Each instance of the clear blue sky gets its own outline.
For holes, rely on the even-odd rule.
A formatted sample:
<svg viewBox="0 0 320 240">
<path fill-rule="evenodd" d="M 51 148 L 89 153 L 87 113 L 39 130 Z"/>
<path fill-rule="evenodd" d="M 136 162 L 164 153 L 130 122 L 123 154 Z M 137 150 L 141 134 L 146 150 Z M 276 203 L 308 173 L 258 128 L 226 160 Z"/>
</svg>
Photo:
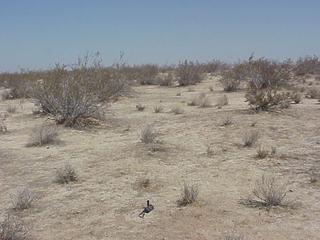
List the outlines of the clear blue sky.
<svg viewBox="0 0 320 240">
<path fill-rule="evenodd" d="M 247 58 L 254 50 L 257 56 L 264 56 L 277 59 L 285 57 L 295 57 L 308 54 L 320 54 L 320 0 L 187 0 L 19 0 L 0 0 L 0 71 L 8 70 L 12 71 L 22 68 L 37 69 L 52 66 L 55 62 L 71 63 L 79 56 L 87 52 L 99 50 L 106 64 L 110 64 L 118 58 L 120 51 L 124 51 L 126 61 L 131 64 L 138 63 L 174 63 L 185 58 L 204 61 L 214 58 L 218 58 L 228 61 L 235 61 L 241 58 Z"/>
</svg>

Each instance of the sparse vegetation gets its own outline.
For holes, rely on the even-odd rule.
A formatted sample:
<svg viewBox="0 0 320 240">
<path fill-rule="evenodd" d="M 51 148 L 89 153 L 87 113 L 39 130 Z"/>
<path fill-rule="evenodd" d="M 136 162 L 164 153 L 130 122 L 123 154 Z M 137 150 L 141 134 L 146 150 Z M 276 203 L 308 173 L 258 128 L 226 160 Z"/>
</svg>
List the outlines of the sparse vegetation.
<svg viewBox="0 0 320 240">
<path fill-rule="evenodd" d="M 232 231 L 229 233 L 228 233 L 224 236 L 224 240 L 244 240 L 244 237 L 240 234 L 236 233 L 238 232 Z"/>
<path fill-rule="evenodd" d="M 35 199 L 35 194 L 27 188 L 23 188 L 23 189 L 17 191 L 17 193 L 11 196 L 12 203 L 14 211 L 15 210 L 24 210 L 30 208 L 32 204 Z"/>
<path fill-rule="evenodd" d="M 262 147 L 259 147 L 257 150 L 257 152 L 256 157 L 259 159 L 263 159 L 265 158 L 269 155 L 269 151 L 266 149 Z"/>
<path fill-rule="evenodd" d="M 222 96 L 217 99 L 217 103 L 216 106 L 220 109 L 224 106 L 228 105 L 229 101 L 227 96 L 225 95 Z"/>
<path fill-rule="evenodd" d="M 8 130 L 6 125 L 5 120 L 0 119 L 0 134 L 6 133 Z"/>
<path fill-rule="evenodd" d="M 163 112 L 163 107 L 161 106 L 155 106 L 154 109 L 155 114 L 156 113 L 160 113 Z"/>
<path fill-rule="evenodd" d="M 56 127 L 51 125 L 42 125 L 34 128 L 31 134 L 31 136 L 29 142 L 27 143 L 27 147 L 43 146 L 44 145 L 55 144 L 59 142 L 58 135 L 58 131 Z"/>
<path fill-rule="evenodd" d="M 302 95 L 298 92 L 293 92 L 290 96 L 291 100 L 296 104 L 300 103 L 302 99 Z"/>
<path fill-rule="evenodd" d="M 7 112 L 12 114 L 17 112 L 17 107 L 14 105 L 8 105 L 6 109 Z"/>
<path fill-rule="evenodd" d="M 258 141 L 259 137 L 260 136 L 258 131 L 250 131 L 245 133 L 242 140 L 243 140 L 243 146 L 246 147 L 251 147 Z"/>
<path fill-rule="evenodd" d="M 179 114 L 183 114 L 184 113 L 184 109 L 179 105 L 176 105 L 171 108 L 171 112 L 177 115 Z"/>
<path fill-rule="evenodd" d="M 197 201 L 198 196 L 199 192 L 198 186 L 194 185 L 190 185 L 185 183 L 183 188 L 182 193 L 180 198 L 177 202 L 177 203 L 179 207 L 186 206 L 193 203 Z"/>
<path fill-rule="evenodd" d="M 225 92 L 233 92 L 238 90 L 241 82 L 239 81 L 241 80 L 239 75 L 238 75 L 236 71 L 230 70 L 226 70 L 228 71 L 223 72 L 221 78 L 220 77 L 220 82 L 222 85 Z"/>
<path fill-rule="evenodd" d="M 64 167 L 57 169 L 56 173 L 55 182 L 61 184 L 67 184 L 71 182 L 75 182 L 78 181 L 78 176 L 74 168 L 68 163 L 67 162 L 64 166 Z"/>
<path fill-rule="evenodd" d="M 145 110 L 145 106 L 141 104 L 137 104 L 136 107 L 137 110 L 140 111 L 144 111 Z"/>
<path fill-rule="evenodd" d="M 157 138 L 159 134 L 151 125 L 146 125 L 141 131 L 140 138 L 141 142 L 145 143 L 146 144 L 150 144 L 155 143 L 157 142 Z"/>
<path fill-rule="evenodd" d="M 219 125 L 224 126 L 228 126 L 233 124 L 233 121 L 230 115 L 226 115 L 222 120 L 221 124 Z"/>
<path fill-rule="evenodd" d="M 284 206 L 287 204 L 285 201 L 287 190 L 286 184 L 281 183 L 274 175 L 263 175 L 260 179 L 256 181 L 255 186 L 252 192 L 252 196 L 249 196 L 248 198 L 241 200 L 241 204 L 242 203 L 249 206 L 256 207 L 263 207 L 270 208 L 274 206 Z"/>
<path fill-rule="evenodd" d="M 202 78 L 201 74 L 202 76 L 201 68 L 199 65 L 187 60 L 184 61 L 179 63 L 177 70 L 177 72 L 178 82 L 180 86 L 184 86 L 193 85 L 198 83 L 201 82 Z"/>
<path fill-rule="evenodd" d="M 0 222 L 0 240 L 25 240 L 29 239 L 29 231 L 28 229 L 22 220 L 16 216 L 14 216 L 11 214 L 7 214 L 4 219 L 4 220 Z"/>
</svg>

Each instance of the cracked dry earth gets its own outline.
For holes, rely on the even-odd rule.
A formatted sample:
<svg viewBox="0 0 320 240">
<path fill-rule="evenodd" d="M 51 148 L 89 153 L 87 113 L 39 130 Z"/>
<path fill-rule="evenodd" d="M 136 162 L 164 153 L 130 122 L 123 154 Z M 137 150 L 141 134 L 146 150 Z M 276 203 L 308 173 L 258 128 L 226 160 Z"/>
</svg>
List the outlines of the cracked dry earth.
<svg viewBox="0 0 320 240">
<path fill-rule="evenodd" d="M 290 239 L 320 239 L 320 180 L 310 181 L 311 177 L 320 175 L 320 106 L 314 99 L 305 99 L 299 104 L 292 104 L 291 108 L 280 111 L 251 114 L 244 98 L 244 92 L 224 93 L 213 77 L 194 87 L 194 92 L 186 88 L 150 86 L 135 87 L 135 97 L 121 99 L 112 104 L 104 122 L 100 125 L 86 130 L 76 130 L 59 127 L 60 144 L 41 147 L 25 147 L 33 128 L 44 123 L 51 123 L 50 118 L 33 115 L 31 101 L 8 100 L 0 102 L 0 111 L 5 111 L 7 105 L 17 105 L 17 112 L 9 115 L 6 121 L 8 132 L 0 136 L 0 209 L 2 217 L 7 211 L 12 211 L 11 197 L 20 187 L 28 187 L 38 195 L 31 208 L 17 213 L 28 225 L 34 239 L 60 240 L 83 239 L 153 239 L 164 240 L 195 239 L 199 240 L 223 239 L 225 233 L 234 230 L 243 235 L 245 239 L 285 240 Z M 272 173 L 288 184 L 287 198 L 296 203 L 294 208 L 275 207 L 270 210 L 252 208 L 239 204 L 239 200 L 250 193 L 255 183 L 265 173 Z M 76 170 L 79 176 L 79 182 L 64 185 L 60 185 L 53 182 L 57 168 L 62 166 L 68 161 Z M 214 104 L 225 93 L 230 103 L 220 109 L 216 107 L 206 108 L 187 106 L 187 102 L 204 91 Z M 183 207 L 176 207 L 184 182 L 199 185 L 199 198 L 196 203 Z M 154 152 L 140 141 L 140 131 L 147 124 L 152 124 L 159 133 L 160 147 Z M 249 130 L 259 130 L 260 136 L 257 144 L 250 148 L 243 148 L 242 136 Z M 276 154 L 259 160 L 255 156 L 259 145 L 269 149 L 276 146 Z M 138 216 L 148 200 L 156 207 L 142 219 Z M 184 110 L 183 114 L 172 114 L 169 109 L 179 104 Z M 220 126 L 226 116 L 232 117 L 233 125 Z M 148 179 L 150 183 L 145 187 L 139 186 L 139 180 Z M 147 108 L 140 113 L 135 107 L 139 102 Z M 153 113 L 154 106 L 163 106 L 164 112 Z M 207 154 L 208 145 L 212 150 L 212 154 Z M 215 86 L 213 92 L 208 91 L 211 85 Z"/>
</svg>

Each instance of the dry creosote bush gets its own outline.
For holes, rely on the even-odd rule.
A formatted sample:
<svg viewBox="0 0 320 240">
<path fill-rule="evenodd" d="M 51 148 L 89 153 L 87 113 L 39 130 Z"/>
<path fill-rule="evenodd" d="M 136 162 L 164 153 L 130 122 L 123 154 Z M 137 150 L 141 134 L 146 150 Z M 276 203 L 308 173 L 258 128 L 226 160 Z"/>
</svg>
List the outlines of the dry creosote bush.
<svg viewBox="0 0 320 240">
<path fill-rule="evenodd" d="M 64 166 L 64 167 L 57 169 L 56 173 L 55 182 L 61 184 L 67 184 L 71 182 L 75 182 L 78 181 L 78 176 L 74 168 L 68 163 L 67 162 Z"/>
<path fill-rule="evenodd" d="M 32 191 L 27 188 L 24 188 L 17 191 L 16 194 L 12 195 L 11 197 L 13 208 L 13 209 L 18 211 L 19 209 L 20 211 L 22 210 L 30 208 L 33 202 L 36 198 L 36 196 Z"/>
</svg>

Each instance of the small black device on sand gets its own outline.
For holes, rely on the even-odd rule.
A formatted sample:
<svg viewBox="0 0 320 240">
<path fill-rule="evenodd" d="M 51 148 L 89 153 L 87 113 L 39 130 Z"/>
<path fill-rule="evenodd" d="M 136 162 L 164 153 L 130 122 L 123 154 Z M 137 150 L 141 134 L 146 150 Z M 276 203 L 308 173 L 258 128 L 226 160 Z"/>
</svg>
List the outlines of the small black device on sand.
<svg viewBox="0 0 320 240">
<path fill-rule="evenodd" d="M 148 199 L 147 201 L 147 205 L 139 215 L 140 218 L 144 218 L 145 214 L 149 213 L 150 212 L 154 209 L 154 206 L 151 204 L 150 203 Z"/>
</svg>

